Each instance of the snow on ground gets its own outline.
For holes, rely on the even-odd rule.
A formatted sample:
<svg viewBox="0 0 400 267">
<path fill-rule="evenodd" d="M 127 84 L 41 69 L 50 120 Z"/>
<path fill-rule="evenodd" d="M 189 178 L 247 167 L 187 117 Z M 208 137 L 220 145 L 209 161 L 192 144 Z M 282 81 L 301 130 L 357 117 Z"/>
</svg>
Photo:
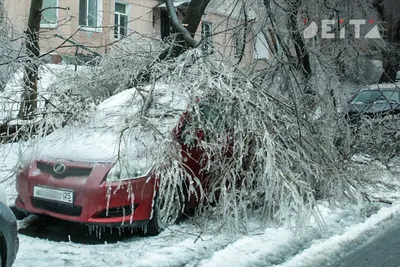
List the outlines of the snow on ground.
<svg viewBox="0 0 400 267">
<path fill-rule="evenodd" d="M 394 216 L 400 214 L 400 204 L 384 207 L 368 218 L 364 212 L 355 206 L 349 205 L 335 208 L 326 202 L 320 202 L 318 208 L 324 220 L 323 232 L 317 220 L 313 219 L 308 227 L 301 233 L 293 232 L 289 225 L 278 227 L 261 227 L 255 216 L 247 234 L 234 234 L 226 230 L 220 230 L 212 221 L 202 222 L 189 220 L 174 226 L 155 237 L 145 237 L 135 234 L 126 238 L 122 238 L 117 242 L 107 242 L 108 238 L 99 239 L 98 244 L 85 244 L 85 242 L 76 242 L 76 236 L 70 236 L 70 241 L 56 241 L 49 234 L 49 239 L 40 236 L 20 234 L 20 248 L 14 267 L 42 266 L 46 267 L 61 266 L 110 266 L 117 265 L 121 267 L 136 266 L 276 266 L 316 266 L 317 262 L 326 258 L 332 258 L 342 254 L 342 250 L 350 243 L 363 236 L 372 234 L 380 229 L 380 225 Z M 20 145 L 16 144 L 0 145 L 0 152 L 3 156 L 1 172 L 0 174 L 7 191 L 9 204 L 12 204 L 15 195 L 13 169 L 17 161 Z M 59 236 L 64 234 L 65 229 L 75 232 L 73 228 L 82 226 L 69 223 L 66 229 L 60 228 Z M 19 222 L 19 228 L 25 228 L 30 220 L 36 220 L 33 216 Z M 97 239 L 96 230 L 90 234 Z M 57 225 L 53 225 L 52 231 L 57 231 Z"/>
<path fill-rule="evenodd" d="M 310 247 L 302 251 L 286 262 L 276 266 L 285 267 L 315 266 L 319 265 L 318 262 L 328 259 L 332 262 L 335 257 L 346 254 L 346 248 L 349 244 L 353 244 L 353 248 L 357 241 L 357 240 L 362 239 L 362 240 L 372 234 L 378 235 L 385 222 L 400 214 L 400 205 L 399 203 L 389 207 L 384 207 L 363 222 L 349 226 L 342 235 L 335 235 L 325 240 L 315 240 Z"/>
<path fill-rule="evenodd" d="M 362 178 L 359 185 L 363 185 L 362 181 L 365 179 L 365 192 L 376 197 L 383 196 L 396 203 L 392 205 L 381 204 L 371 205 L 369 209 L 361 209 L 355 205 L 333 206 L 326 202 L 319 202 L 318 208 L 324 220 L 323 228 L 317 219 L 313 218 L 308 226 L 300 233 L 293 232 L 289 224 L 280 227 L 262 226 L 255 215 L 247 234 L 234 234 L 225 229 L 220 230 L 214 221 L 195 221 L 189 220 L 174 226 L 155 237 L 144 237 L 139 234 L 121 238 L 116 234 L 118 242 L 111 241 L 102 234 L 102 239 L 97 238 L 96 229 L 90 235 L 89 230 L 79 235 L 86 235 L 97 240 L 96 244 L 85 244 L 85 239 L 77 241 L 77 236 L 72 234 L 83 226 L 71 223 L 64 228 L 58 226 L 62 221 L 51 222 L 53 225 L 42 233 L 33 231 L 30 235 L 20 233 L 20 249 L 14 266 L 19 267 L 41 266 L 45 267 L 84 266 L 110 266 L 117 265 L 121 267 L 136 266 L 230 266 L 324 266 L 317 263 L 327 258 L 333 259 L 345 254 L 352 242 L 373 235 L 382 230 L 381 225 L 396 215 L 400 216 L 399 191 L 393 190 L 400 187 L 397 176 L 391 175 L 387 167 L 373 161 L 362 162 L 372 169 L 368 176 Z M 25 144 L 0 144 L 0 180 L 6 189 L 8 204 L 12 204 L 16 196 L 15 185 L 15 169 L 20 151 Z M 29 222 L 36 220 L 33 216 L 19 222 L 19 229 L 29 228 Z M 46 231 L 56 231 L 66 241 L 59 241 Z M 376 187 L 367 182 L 375 179 Z M 70 241 L 65 237 L 70 234 Z"/>
<path fill-rule="evenodd" d="M 190 221 L 174 226 L 155 237 L 134 236 L 116 243 L 107 243 L 91 245 L 72 242 L 60 242 L 50 241 L 42 238 L 27 236 L 20 234 L 20 248 L 15 265 L 16 267 L 37 266 L 97 266 L 110 266 L 117 265 L 122 267 L 135 266 L 256 266 L 316 266 L 317 261 L 328 257 L 337 257 L 337 251 L 342 249 L 346 245 L 359 237 L 368 233 L 395 214 L 400 214 L 400 205 L 382 209 L 377 213 L 363 222 L 360 216 L 354 216 L 355 209 L 338 209 L 332 210 L 321 204 L 327 226 L 328 232 L 322 235 L 318 231 L 318 225 L 311 225 L 302 235 L 296 234 L 287 226 L 277 228 L 267 227 L 265 229 L 253 228 L 248 235 L 234 235 L 224 230 L 219 232 L 215 229 L 203 230 Z"/>
<path fill-rule="evenodd" d="M 42 222 L 33 216 L 19 222 L 20 234 L 20 247 L 14 267 L 39 266 L 43 267 L 86 266 L 118 266 L 122 267 L 135 266 L 216 266 L 220 267 L 227 266 L 321 266 L 317 264 L 327 258 L 333 259 L 342 256 L 351 243 L 382 231 L 382 224 L 400 214 L 399 194 L 400 182 L 397 175 L 392 173 L 396 166 L 385 166 L 367 157 L 359 157 L 357 161 L 372 170 L 365 177 L 361 177 L 357 185 L 374 200 L 382 199 L 395 202 L 393 205 L 378 203 L 363 209 L 351 204 L 334 206 L 326 202 L 319 202 L 317 207 L 323 219 L 323 225 L 316 217 L 300 232 L 294 232 L 289 224 L 278 227 L 267 226 L 261 227 L 257 215 L 254 215 L 247 234 L 232 233 L 227 229 L 219 229 L 219 225 L 212 221 L 201 221 L 187 220 L 166 230 L 156 237 L 144 237 L 139 234 L 123 235 L 119 239 L 119 233 L 114 231 L 112 240 L 100 229 L 96 228 L 90 233 L 88 228 L 72 223 L 65 224 L 61 221 Z M 25 144 L 0 144 L 0 182 L 6 189 L 8 204 L 12 204 L 16 196 L 15 185 L 15 174 L 18 157 Z M 45 230 L 34 229 L 28 234 L 25 230 L 36 223 Z M 42 79 L 43 84 L 49 84 L 51 79 L 50 74 Z M 397 157 L 395 165 L 400 166 L 400 161 Z M 0 111 L 1 119 L 6 118 Z M 55 236 L 62 237 L 60 242 Z M 102 238 L 97 237 L 101 231 Z"/>
<path fill-rule="evenodd" d="M 367 235 L 371 235 L 381 229 L 380 225 L 394 216 L 400 214 L 400 204 L 384 207 L 377 211 L 367 212 L 350 205 L 334 208 L 326 202 L 320 202 L 318 207 L 326 225 L 321 233 L 318 221 L 314 219 L 302 234 L 293 232 L 289 225 L 276 228 L 266 226 L 262 229 L 256 218 L 250 225 L 248 234 L 233 234 L 227 230 L 219 230 L 213 222 L 196 222 L 190 220 L 174 226 L 155 237 L 144 237 L 140 235 L 133 235 L 127 238 L 122 238 L 118 243 L 107 242 L 107 239 L 99 239 L 98 244 L 86 244 L 74 241 L 76 237 L 71 237 L 71 241 L 52 241 L 40 236 L 20 234 L 20 249 L 15 263 L 15 267 L 52 266 L 108 266 L 117 265 L 122 267 L 135 266 L 274 266 L 318 266 L 317 262 L 326 258 L 334 258 L 343 254 L 342 250 L 352 242 Z M 21 145 L 17 144 L 0 145 L 0 154 L 2 155 L 0 179 L 6 188 L 9 205 L 15 198 L 14 171 Z M 18 226 L 23 229 L 26 222 L 21 221 Z M 395 179 L 385 178 L 386 184 Z M 75 228 L 74 224 L 69 224 L 68 228 Z M 59 235 L 64 235 L 61 227 Z M 95 231 L 91 234 L 97 238 Z M 204 228 L 198 226 L 203 224 Z"/>
</svg>

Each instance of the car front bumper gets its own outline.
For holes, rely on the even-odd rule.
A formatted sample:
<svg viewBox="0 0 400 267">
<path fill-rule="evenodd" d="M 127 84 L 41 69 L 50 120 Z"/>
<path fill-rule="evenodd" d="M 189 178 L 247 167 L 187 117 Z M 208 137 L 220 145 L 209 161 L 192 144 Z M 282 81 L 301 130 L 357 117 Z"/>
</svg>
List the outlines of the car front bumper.
<svg viewBox="0 0 400 267">
<path fill-rule="evenodd" d="M 103 168 L 94 167 L 92 172 L 87 178 L 79 177 L 67 177 L 63 179 L 58 179 L 46 174 L 38 173 L 32 170 L 36 166 L 31 166 L 32 168 L 18 172 L 16 185 L 18 196 L 15 202 L 17 208 L 21 210 L 36 214 L 44 214 L 53 217 L 65 220 L 89 224 L 93 224 L 107 226 L 132 227 L 146 225 L 151 218 L 155 187 L 155 179 L 152 177 L 145 177 L 137 179 L 118 182 L 107 182 L 103 180 L 106 174 Z M 70 190 L 74 192 L 74 198 L 73 203 L 67 203 L 40 198 L 35 197 L 33 193 L 34 186 L 39 186 L 58 189 Z"/>
</svg>

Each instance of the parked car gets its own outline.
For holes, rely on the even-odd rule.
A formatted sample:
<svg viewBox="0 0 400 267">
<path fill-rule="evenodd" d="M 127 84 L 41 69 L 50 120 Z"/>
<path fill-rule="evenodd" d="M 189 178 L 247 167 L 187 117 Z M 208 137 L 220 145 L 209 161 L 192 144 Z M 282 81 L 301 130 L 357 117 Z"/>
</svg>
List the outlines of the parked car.
<svg viewBox="0 0 400 267">
<path fill-rule="evenodd" d="M 14 215 L 8 206 L 7 206 L 4 189 L 0 186 L 0 267 L 10 267 L 14 262 L 18 251 L 19 245 L 19 241 L 17 233 L 17 221 Z"/>
<path fill-rule="evenodd" d="M 21 156 L 19 170 L 17 174 L 16 184 L 18 195 L 15 202 L 17 208 L 27 213 L 43 214 L 61 219 L 87 224 L 115 227 L 146 227 L 148 234 L 155 235 L 179 219 L 184 204 L 189 208 L 197 205 L 199 199 L 190 196 L 190 200 L 176 199 L 173 206 L 167 209 L 162 208 L 164 199 L 159 194 L 159 181 L 166 178 L 156 176 L 154 163 L 151 158 L 153 152 L 157 151 L 158 145 L 142 122 L 138 122 L 137 127 L 130 127 L 129 140 L 121 139 L 121 133 L 127 130 L 125 123 L 131 119 L 126 114 L 139 106 L 135 106 L 141 99 L 135 88 L 117 94 L 98 105 L 97 110 L 85 126 L 74 127 L 70 126 L 55 131 L 41 140 Z M 191 174 L 199 177 L 201 152 L 194 147 L 186 144 L 181 135 L 186 121 L 187 113 L 183 113 L 187 103 L 172 96 L 168 99 L 160 99 L 159 108 L 168 104 L 181 111 L 173 116 L 157 115 L 157 108 L 150 111 L 163 127 L 164 134 L 172 136 L 181 146 L 181 153 L 186 160 L 184 164 Z M 126 148 L 121 153 L 121 146 Z"/>
<path fill-rule="evenodd" d="M 399 84 L 379 84 L 370 86 L 359 91 L 357 95 L 350 101 L 347 113 L 347 117 L 349 118 L 351 122 L 357 122 L 360 118 L 365 117 L 383 117 L 387 115 L 400 113 L 400 89 Z"/>
</svg>

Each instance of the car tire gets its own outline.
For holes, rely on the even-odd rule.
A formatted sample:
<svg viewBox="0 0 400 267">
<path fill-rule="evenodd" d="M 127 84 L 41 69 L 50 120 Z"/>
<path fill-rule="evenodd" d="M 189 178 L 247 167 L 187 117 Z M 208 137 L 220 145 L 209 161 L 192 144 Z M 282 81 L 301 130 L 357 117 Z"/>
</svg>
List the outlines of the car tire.
<svg viewBox="0 0 400 267">
<path fill-rule="evenodd" d="M 0 202 L 0 247 L 1 267 L 11 267 L 15 260 L 18 251 L 19 245 L 17 230 L 16 218 L 10 209 L 4 204 Z"/>
<path fill-rule="evenodd" d="M 174 197 L 175 199 L 172 205 L 165 207 L 164 204 L 166 199 L 164 195 L 160 195 L 160 192 L 157 192 L 154 199 L 153 212 L 152 217 L 147 228 L 146 234 L 153 236 L 157 235 L 165 229 L 170 226 L 177 223 L 181 217 L 186 204 L 187 193 L 186 186 L 182 186 L 177 188 Z"/>
</svg>

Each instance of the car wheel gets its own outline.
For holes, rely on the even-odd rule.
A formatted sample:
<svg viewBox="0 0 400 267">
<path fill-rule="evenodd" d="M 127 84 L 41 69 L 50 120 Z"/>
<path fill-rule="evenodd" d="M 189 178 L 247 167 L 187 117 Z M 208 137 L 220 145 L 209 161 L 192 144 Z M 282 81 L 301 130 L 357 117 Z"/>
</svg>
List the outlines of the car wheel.
<svg viewBox="0 0 400 267">
<path fill-rule="evenodd" d="M 14 262 L 18 251 L 19 243 L 17 232 L 17 228 L 16 219 L 12 212 L 7 206 L 0 202 L 0 249 L 1 267 L 10 267 Z"/>
<path fill-rule="evenodd" d="M 171 204 L 167 204 L 172 201 L 168 201 L 168 195 L 165 194 L 161 195 L 160 192 L 157 192 L 154 200 L 153 211 L 153 216 L 150 221 L 147 227 L 147 235 L 157 235 L 165 229 L 170 226 L 178 222 L 182 214 L 182 210 L 184 209 L 186 202 L 185 200 L 187 196 L 185 186 L 181 187 L 177 188 L 174 194 L 174 199 Z"/>
</svg>

